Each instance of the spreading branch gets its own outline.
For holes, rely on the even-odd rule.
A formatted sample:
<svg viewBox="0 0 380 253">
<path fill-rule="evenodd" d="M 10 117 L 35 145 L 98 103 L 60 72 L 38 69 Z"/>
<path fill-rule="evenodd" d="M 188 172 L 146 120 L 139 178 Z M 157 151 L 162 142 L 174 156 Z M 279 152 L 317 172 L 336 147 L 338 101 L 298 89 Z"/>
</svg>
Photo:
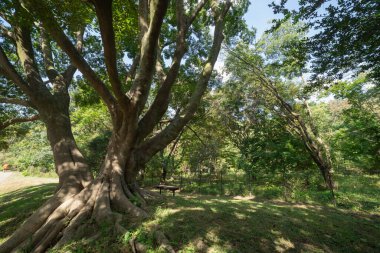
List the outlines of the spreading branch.
<svg viewBox="0 0 380 253">
<path fill-rule="evenodd" d="M 67 88 L 70 85 L 74 75 L 77 69 L 76 66 L 71 63 L 70 64 L 67 68 L 63 73 L 62 75 L 63 75 Z M 85 27 L 82 27 L 80 30 L 75 33 L 76 37 L 76 44 L 75 46 L 76 48 L 79 53 L 82 53 L 83 47 L 83 43 L 84 37 Z"/>
<path fill-rule="evenodd" d="M 139 28 L 140 33 L 139 34 L 140 42 L 148 30 L 149 25 L 148 18 L 149 5 L 148 0 L 139 0 L 139 4 L 138 9 L 139 14 L 138 18 Z"/>
<path fill-rule="evenodd" d="M 0 97 L 0 103 L 8 104 L 21 105 L 19 106 L 29 107 L 33 107 L 33 106 L 30 101 L 16 98 L 14 98 Z"/>
<path fill-rule="evenodd" d="M 45 86 L 43 86 L 43 82 L 41 77 L 36 63 L 34 51 L 32 43 L 31 32 L 30 27 L 26 26 L 15 26 L 14 29 L 16 44 L 17 54 L 20 60 L 20 62 L 28 84 L 35 89 L 38 87 L 41 91 L 45 89 L 45 93 L 48 94 L 48 92 Z"/>
<path fill-rule="evenodd" d="M 122 90 L 121 83 L 118 73 L 117 64 L 117 55 L 115 41 L 115 36 L 113 27 L 112 8 L 112 0 L 93 0 L 97 17 L 99 22 L 100 31 L 103 44 L 105 62 L 108 75 L 112 88 L 114 94 L 124 110 L 126 110 L 129 102 L 127 96 L 124 95 Z"/>
<path fill-rule="evenodd" d="M 16 123 L 30 122 L 34 121 L 39 120 L 39 115 L 34 115 L 30 117 L 22 117 L 10 119 L 5 121 L 6 122 L 0 123 L 0 130 L 4 130 L 7 127 L 11 125 L 18 124 Z"/>
<path fill-rule="evenodd" d="M 15 69 L 13 65 L 10 62 L 5 53 L 3 49 L 0 44 L 0 68 L 2 75 L 6 77 L 6 78 L 14 83 L 26 94 L 31 97 L 33 93 L 31 89 L 23 78 L 19 74 Z"/>
<path fill-rule="evenodd" d="M 128 93 L 131 98 L 134 111 L 136 116 L 140 113 L 142 109 L 145 104 L 148 97 L 150 85 L 153 77 L 155 66 L 156 56 L 156 52 L 162 24 L 165 15 L 167 10 L 169 1 L 167 0 L 152 0 L 150 5 L 151 5 L 150 11 L 151 15 L 149 27 L 147 31 L 142 39 L 140 53 L 140 58 L 139 69 L 136 75 L 133 85 Z"/>
<path fill-rule="evenodd" d="M 139 62 L 140 58 L 140 54 L 137 54 L 134 58 L 130 67 L 128 70 L 127 75 L 126 73 L 125 83 L 131 82 L 135 77 Z"/>
<path fill-rule="evenodd" d="M 206 143 L 205 143 L 195 130 L 188 125 L 186 125 L 186 129 L 187 127 L 196 137 L 201 143 L 204 147 L 207 147 Z"/>
<path fill-rule="evenodd" d="M 207 88 L 207 85 L 212 73 L 216 61 L 219 54 L 222 42 L 224 38 L 223 33 L 225 17 L 231 5 L 231 2 L 227 1 L 223 9 L 215 16 L 215 26 L 213 43 L 207 59 L 205 63 L 202 71 L 198 79 L 196 87 L 187 105 L 183 111 L 183 113 L 177 113 L 177 114 L 169 125 L 163 130 L 151 138 L 143 142 L 139 147 L 140 154 L 142 154 L 141 160 L 145 162 L 149 160 L 153 155 L 173 141 L 184 127 L 190 120 L 196 111 L 200 103 L 202 97 Z"/>
<path fill-rule="evenodd" d="M 44 28 L 39 24 L 40 32 L 40 41 L 41 49 L 43 56 L 43 60 L 46 73 L 49 79 L 50 83 L 54 84 L 59 74 L 54 65 L 54 63 L 52 53 L 52 49 L 50 44 L 51 42 L 46 33 Z"/>
<path fill-rule="evenodd" d="M 260 82 L 265 88 L 269 90 L 272 95 L 279 101 L 281 106 L 285 109 L 288 114 L 295 118 L 299 118 L 299 115 L 295 113 L 290 104 L 288 103 L 280 96 L 278 91 L 276 87 L 272 82 L 270 79 L 265 76 L 264 71 L 257 66 L 251 63 L 229 48 L 227 46 L 226 48 L 230 54 L 231 55 L 243 63 L 248 67 L 249 67 L 248 70 L 253 71 L 253 74 L 258 78 Z"/>
<path fill-rule="evenodd" d="M 116 103 L 115 99 L 111 93 L 103 82 L 97 75 L 70 40 L 66 35 L 54 17 L 53 13 L 49 9 L 43 2 L 34 0 L 26 0 L 22 3 L 24 3 L 25 7 L 29 9 L 34 15 L 38 16 L 46 30 L 56 42 L 61 49 L 68 55 L 74 66 L 78 68 L 87 80 L 89 81 L 90 85 L 94 88 L 110 110 L 111 114 L 114 114 L 116 107 Z"/>
<path fill-rule="evenodd" d="M 40 97 L 44 97 L 46 102 L 51 98 L 51 94 L 43 82 L 38 69 L 35 58 L 31 35 L 31 29 L 26 23 L 21 26 L 13 26 L 16 49 L 17 55 L 25 77 L 25 79 L 17 72 L 15 66 L 11 63 L 2 47 L 0 45 L 0 71 L 3 76 L 21 89 L 29 98 L 32 103 L 36 106 L 41 105 L 41 101 Z M 18 8 L 16 13 L 20 13 L 23 11 Z"/>
<path fill-rule="evenodd" d="M 196 7 L 190 16 L 188 20 L 188 24 L 186 25 L 190 26 L 196 18 L 197 16 L 204 6 L 206 2 L 206 0 L 201 0 Z"/>
<path fill-rule="evenodd" d="M 8 28 L 1 24 L 0 25 L 0 33 L 7 37 L 13 41 L 15 40 L 15 38 L 13 32 L 11 32 Z"/>
<path fill-rule="evenodd" d="M 163 80 L 156 96 L 152 104 L 145 115 L 139 122 L 139 139 L 142 140 L 151 132 L 158 123 L 167 110 L 169 105 L 170 99 L 170 92 L 177 78 L 180 68 L 181 62 L 183 57 L 186 52 L 186 38 L 188 31 L 196 17 L 205 4 L 205 1 L 201 1 L 197 6 L 190 19 L 187 20 L 184 10 L 183 1 L 177 1 L 176 4 L 177 28 L 178 32 L 177 35 L 175 52 L 172 60 L 172 64 L 167 74 Z"/>
<path fill-rule="evenodd" d="M 161 53 L 162 49 L 159 45 L 157 52 L 157 57 L 155 69 L 157 78 L 159 83 L 162 84 L 166 78 L 166 75 L 163 64 L 163 60 L 161 56 Z"/>
</svg>

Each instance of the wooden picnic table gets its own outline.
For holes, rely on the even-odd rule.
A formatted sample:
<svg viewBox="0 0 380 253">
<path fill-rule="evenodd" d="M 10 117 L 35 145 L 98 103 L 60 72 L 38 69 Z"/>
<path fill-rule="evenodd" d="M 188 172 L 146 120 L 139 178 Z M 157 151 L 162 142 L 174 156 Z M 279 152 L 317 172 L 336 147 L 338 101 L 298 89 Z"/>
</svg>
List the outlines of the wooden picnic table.
<svg viewBox="0 0 380 253">
<path fill-rule="evenodd" d="M 180 188 L 176 186 L 164 185 L 160 184 L 160 185 L 155 186 L 155 188 L 160 190 L 160 195 L 162 190 L 167 190 L 172 191 L 174 197 L 175 195 L 175 191 L 180 189 Z"/>
</svg>

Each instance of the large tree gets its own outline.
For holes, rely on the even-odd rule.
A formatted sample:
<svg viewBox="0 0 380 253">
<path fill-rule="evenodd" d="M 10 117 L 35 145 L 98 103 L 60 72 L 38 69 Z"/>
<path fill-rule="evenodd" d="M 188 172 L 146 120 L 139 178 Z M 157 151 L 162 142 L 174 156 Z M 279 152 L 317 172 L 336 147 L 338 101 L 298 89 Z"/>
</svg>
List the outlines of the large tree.
<svg viewBox="0 0 380 253">
<path fill-rule="evenodd" d="M 49 37 L 40 24 L 33 24 L 33 20 L 25 9 L 17 2 L 10 2 L 6 1 L 1 4 L 1 34 L 0 61 L 1 95 L 0 99 L 3 121 L 0 125 L 0 130 L 15 123 L 39 120 L 43 121 L 47 129 L 48 138 L 53 152 L 56 171 L 59 177 L 59 182 L 61 190 L 56 193 L 57 197 L 70 190 L 79 191 L 90 182 L 92 178 L 82 155 L 78 149 L 72 133 L 69 112 L 70 97 L 68 90 L 74 74 L 77 69 L 71 63 L 60 60 L 59 64 L 54 64 L 53 51 Z M 83 24 L 79 24 L 73 34 L 74 47 L 79 53 L 82 49 L 83 35 L 84 29 Z M 40 44 L 37 52 L 35 48 L 36 44 Z"/>
<path fill-rule="evenodd" d="M 334 184 L 332 176 L 333 170 L 329 147 L 324 142 L 314 122 L 306 100 L 299 84 L 295 85 L 288 77 L 298 77 L 302 80 L 302 72 L 306 63 L 305 51 L 300 46 L 304 38 L 304 34 L 299 32 L 300 25 L 294 26 L 289 23 L 285 23 L 272 33 L 261 38 L 257 44 L 251 46 L 243 43 L 238 44 L 235 48 L 228 51 L 228 56 L 226 62 L 227 70 L 230 75 L 231 82 L 243 83 L 244 87 L 254 87 L 259 90 L 269 98 L 266 102 L 271 105 L 272 112 L 280 116 L 287 124 L 289 131 L 299 137 L 313 160 L 318 167 L 334 198 Z M 304 110 L 300 109 L 300 104 L 297 99 L 304 102 Z M 251 98 L 247 100 L 259 103 L 258 99 Z M 270 104 L 269 100 L 274 100 Z M 247 107 L 247 103 L 243 106 Z"/>
<path fill-rule="evenodd" d="M 73 1 L 61 2 L 28 0 L 20 1 L 4 1 L 0 7 L 2 44 L 0 49 L 1 77 L 8 97 L 3 97 L 1 102 L 31 108 L 46 125 L 60 183 L 56 194 L 40 208 L 5 242 L 0 247 L 0 252 L 7 252 L 25 246 L 35 252 L 41 252 L 55 244 L 61 245 L 74 237 L 81 226 L 88 226 L 82 221 L 91 218 L 98 224 L 114 224 L 115 229 L 123 230 L 119 223 L 121 213 L 126 212 L 139 217 L 146 217 L 146 212 L 132 203 L 131 199 L 139 201 L 143 207 L 150 193 L 139 188 L 136 182 L 137 173 L 152 157 L 175 139 L 194 115 L 206 90 L 224 38 L 232 36 L 241 16 L 247 9 L 247 1 L 239 1 L 232 7 L 231 1 L 184 1 L 152 0 L 128 1 L 94 0 L 85 2 Z M 88 85 L 92 87 L 108 109 L 113 128 L 105 157 L 97 177 L 93 179 L 73 137 L 69 114 L 70 86 L 77 68 Z M 182 89 L 182 94 L 189 94 L 189 98 L 182 96 L 181 103 L 173 103 L 171 96 L 177 92 Z M 163 129 L 157 132 L 157 126 L 164 117 L 170 117 L 170 123 Z M 85 39 L 83 34 L 86 24 L 92 28 Z M 16 114 L 21 112 L 20 107 L 16 107 Z M 29 116 L 31 111 L 27 111 L 22 114 Z M 86 51 L 86 43 L 91 46 Z"/>
</svg>

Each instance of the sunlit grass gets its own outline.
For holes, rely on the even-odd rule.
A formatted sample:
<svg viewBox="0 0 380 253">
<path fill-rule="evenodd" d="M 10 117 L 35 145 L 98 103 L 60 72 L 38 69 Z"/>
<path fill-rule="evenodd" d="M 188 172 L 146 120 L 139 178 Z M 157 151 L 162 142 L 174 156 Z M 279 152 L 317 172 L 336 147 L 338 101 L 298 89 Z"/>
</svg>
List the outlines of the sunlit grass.
<svg viewBox="0 0 380 253">
<path fill-rule="evenodd" d="M 158 229 L 165 233 L 174 249 L 179 252 L 322 252 L 380 252 L 380 217 L 378 213 L 379 201 L 379 178 L 375 176 L 337 176 L 339 187 L 337 191 L 338 199 L 338 208 L 326 205 L 330 202 L 318 201 L 318 197 L 311 197 L 312 201 L 290 203 L 276 199 L 267 199 L 251 197 L 229 197 L 179 193 L 176 197 L 172 197 L 170 193 L 166 193 L 166 201 L 160 202 L 150 205 L 150 212 L 153 216 L 141 224 L 133 224 L 127 219 L 122 223 L 128 230 L 127 234 L 120 236 L 114 236 L 108 232 L 100 239 L 90 243 L 84 239 L 73 242 L 53 252 L 127 252 L 128 240 L 133 237 L 138 241 L 147 246 L 147 252 L 164 252 L 157 247 L 152 233 Z M 0 195 L 0 242 L 4 240 L 21 225 L 23 221 L 47 199 L 53 194 L 56 184 L 47 184 L 25 188 Z"/>
<path fill-rule="evenodd" d="M 380 175 L 364 175 L 361 173 L 353 173 L 351 174 L 335 174 L 334 179 L 337 186 L 335 190 L 335 194 L 337 199 L 337 203 L 339 208 L 357 211 L 362 211 L 380 214 Z M 330 191 L 321 185 L 315 183 L 305 187 L 295 187 L 285 199 L 284 188 L 280 185 L 253 185 L 252 189 L 253 199 L 261 201 L 272 200 L 285 200 L 294 203 L 302 202 L 303 203 L 325 205 L 333 206 L 333 203 Z M 220 195 L 219 185 L 214 185 L 205 184 L 200 187 L 195 184 L 191 185 L 187 185 L 182 191 L 189 193 L 199 193 L 217 196 Z M 250 194 L 245 187 L 243 191 L 239 194 L 238 185 L 228 184 L 225 187 L 224 195 L 232 194 L 231 196 L 239 195 L 246 196 Z"/>
<path fill-rule="evenodd" d="M 28 217 L 45 201 L 53 194 L 56 184 L 46 184 L 44 185 L 29 187 L 21 189 L 0 195 L 0 243 L 3 241 L 22 224 L 24 220 Z"/>
<path fill-rule="evenodd" d="M 222 197 L 195 195 L 180 195 L 176 197 L 168 197 L 168 201 L 156 207 L 154 217 L 142 225 L 137 229 L 148 231 L 153 227 L 159 228 L 166 234 L 174 248 L 180 252 L 283 252 L 287 251 L 320 252 L 376 252 L 380 250 L 380 217 L 374 215 L 315 205 L 299 204 L 291 204 L 283 202 L 258 202 L 251 200 L 238 200 L 228 197 Z"/>
</svg>

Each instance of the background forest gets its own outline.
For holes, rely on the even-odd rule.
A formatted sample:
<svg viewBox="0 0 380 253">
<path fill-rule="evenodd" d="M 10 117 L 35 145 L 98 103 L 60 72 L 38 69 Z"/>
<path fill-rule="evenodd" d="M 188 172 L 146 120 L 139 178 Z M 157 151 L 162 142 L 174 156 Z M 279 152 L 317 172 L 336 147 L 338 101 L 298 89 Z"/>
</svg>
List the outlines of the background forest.
<svg viewBox="0 0 380 253">
<path fill-rule="evenodd" d="M 309 76 L 306 66 L 307 60 L 306 52 L 301 51 L 305 36 L 302 25 L 286 22 L 273 32 L 264 34 L 261 38 L 255 38 L 254 30 L 248 32 L 248 38 L 235 44 L 234 48 L 225 47 L 222 55 L 223 66 L 217 70 L 207 94 L 194 118 L 171 144 L 155 156 L 140 173 L 138 178 L 142 186 L 151 186 L 164 182 L 180 186 L 182 191 L 218 195 L 252 195 L 263 198 L 282 199 L 290 201 L 314 201 L 330 203 L 331 197 L 317 168 L 300 137 L 296 134 L 281 108 L 278 100 L 247 67 L 247 61 L 251 61 L 275 78 L 278 94 L 320 134 L 331 154 L 338 204 L 365 210 L 378 210 L 378 204 L 371 198 L 362 201 L 349 195 L 350 188 L 355 186 L 354 181 L 375 182 L 380 168 L 380 158 L 379 88 L 365 73 L 322 85 L 314 85 L 306 81 Z M 95 175 L 104 157 L 108 140 L 111 134 L 111 123 L 105 106 L 92 89 L 85 85 L 80 75 L 76 78 L 71 92 L 73 101 L 70 107 L 74 134 Z M 43 125 L 37 122 L 11 126 L 1 132 L 1 162 L 10 164 L 25 175 L 54 176 L 54 162 Z M 178 88 L 173 95 L 173 106 L 160 125 L 161 129 L 170 122 L 171 114 L 181 106 L 182 98 L 188 96 L 189 90 Z M 6 114 L 12 114 L 12 110 L 3 109 Z"/>
</svg>

